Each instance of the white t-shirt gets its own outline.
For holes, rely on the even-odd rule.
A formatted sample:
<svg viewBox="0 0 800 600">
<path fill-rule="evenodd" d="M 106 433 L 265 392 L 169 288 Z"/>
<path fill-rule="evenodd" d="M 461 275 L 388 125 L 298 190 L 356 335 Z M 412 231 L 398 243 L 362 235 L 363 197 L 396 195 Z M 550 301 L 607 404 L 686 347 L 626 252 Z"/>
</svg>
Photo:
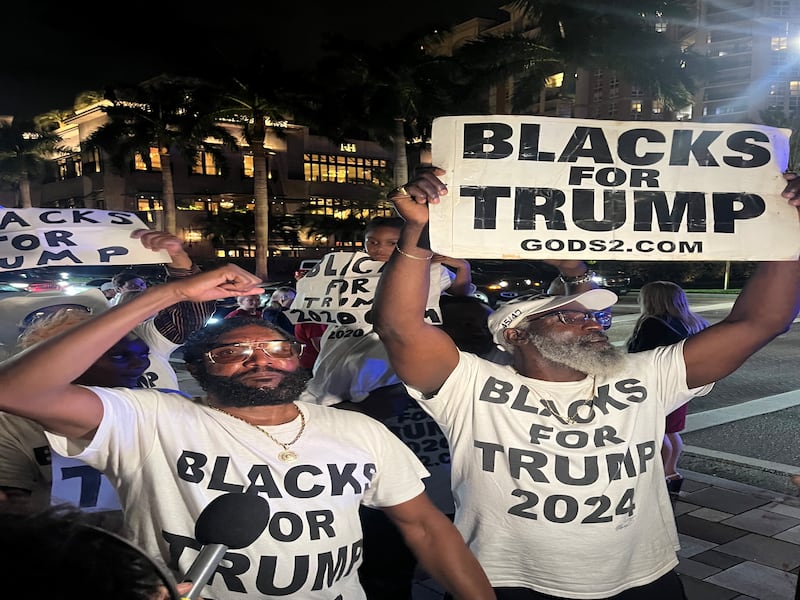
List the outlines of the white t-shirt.
<svg viewBox="0 0 800 600">
<path fill-rule="evenodd" d="M 328 325 L 321 339 L 321 347 L 313 369 L 313 375 L 300 399 L 304 401 L 329 406 L 348 400 L 352 402 L 362 402 L 374 389 L 402 383 L 390 365 L 388 355 L 382 342 L 374 331 L 371 323 L 359 321 L 349 325 Z M 455 277 L 454 273 L 439 263 L 433 263 L 431 267 L 431 282 L 428 306 L 437 306 L 439 297 L 444 290 L 448 289 Z"/>
<path fill-rule="evenodd" d="M 678 539 L 659 452 L 665 427 L 665 415 L 695 396 L 707 393 L 712 386 L 688 390 L 681 343 L 628 356 L 626 366 L 617 376 L 597 379 L 594 406 L 585 405 L 594 384 L 591 377 L 575 382 L 551 382 L 522 377 L 510 366 L 498 365 L 463 352 L 459 363 L 435 397 L 426 400 L 417 390 L 408 390 L 443 428 L 451 447 L 453 493 L 456 504 L 456 524 L 495 587 L 524 587 L 555 596 L 583 599 L 613 596 L 628 588 L 652 582 L 677 565 Z M 568 425 L 563 415 L 576 416 L 577 424 Z"/>
<path fill-rule="evenodd" d="M 159 556 L 179 574 L 187 570 L 198 555 L 199 545 L 194 539 L 195 523 L 204 506 L 226 492 L 256 492 L 269 502 L 270 516 L 267 527 L 253 544 L 241 549 L 229 549 L 225 559 L 202 594 L 205 598 L 233 599 L 281 596 L 306 599 L 365 599 L 356 574 L 362 555 L 362 534 L 358 512 L 359 504 L 374 507 L 394 506 L 417 497 L 425 489 L 421 480 L 428 473 L 411 452 L 379 422 L 358 413 L 302 403 L 298 403 L 306 418 L 306 428 L 291 448 L 299 455 L 295 463 L 280 462 L 277 457 L 281 447 L 251 425 L 176 395 L 153 390 L 89 388 L 103 400 L 104 418 L 91 442 L 47 434 L 55 451 L 77 457 L 104 472 L 117 489 L 128 526 L 138 544 L 152 556 Z M 300 429 L 300 418 L 269 430 L 279 441 L 293 439 Z"/>
<path fill-rule="evenodd" d="M 134 328 L 132 332 L 139 337 L 148 345 L 150 364 L 139 380 L 139 387 L 146 388 L 158 388 L 172 390 L 180 389 L 176 373 L 169 361 L 171 354 L 182 345 L 174 343 L 159 332 L 152 318 L 146 320 Z"/>
</svg>

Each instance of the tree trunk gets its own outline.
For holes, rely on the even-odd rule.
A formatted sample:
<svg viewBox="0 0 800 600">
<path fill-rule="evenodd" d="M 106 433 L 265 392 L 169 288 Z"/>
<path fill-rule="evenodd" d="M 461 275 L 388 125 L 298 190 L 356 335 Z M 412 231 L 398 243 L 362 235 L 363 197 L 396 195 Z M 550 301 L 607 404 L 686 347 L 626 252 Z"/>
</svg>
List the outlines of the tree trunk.
<svg viewBox="0 0 800 600">
<path fill-rule="evenodd" d="M 269 210 L 267 153 L 264 147 L 264 136 L 259 140 L 253 140 L 254 191 L 255 243 L 256 248 L 255 263 L 255 275 L 259 277 L 264 281 L 268 281 L 269 235 Z"/>
<path fill-rule="evenodd" d="M 19 185 L 19 195 L 21 203 L 21 208 L 32 208 L 32 202 L 30 185 L 30 181 L 27 175 L 26 175 L 21 178 Z"/>
<path fill-rule="evenodd" d="M 395 133 L 393 137 L 394 155 L 395 160 L 393 174 L 395 187 L 399 187 L 409 181 L 409 171 L 407 154 L 406 149 L 406 142 L 404 130 L 404 119 L 399 117 L 395 119 Z"/>
<path fill-rule="evenodd" d="M 177 210 L 175 200 L 174 185 L 170 153 L 162 147 L 160 153 L 162 176 L 162 204 L 164 216 L 164 229 L 173 235 L 177 235 Z"/>
</svg>

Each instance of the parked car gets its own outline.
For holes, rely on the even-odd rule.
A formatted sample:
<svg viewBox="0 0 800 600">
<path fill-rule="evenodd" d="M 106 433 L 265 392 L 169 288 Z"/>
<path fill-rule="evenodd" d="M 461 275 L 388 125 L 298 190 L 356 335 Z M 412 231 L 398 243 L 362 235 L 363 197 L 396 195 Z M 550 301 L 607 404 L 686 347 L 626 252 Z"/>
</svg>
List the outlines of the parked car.
<svg viewBox="0 0 800 600">
<path fill-rule="evenodd" d="M 631 277 L 625 272 L 617 267 L 596 264 L 589 266 L 590 270 L 594 272 L 593 280 L 598 286 L 612 291 L 621 296 L 627 294 L 631 288 Z"/>
<path fill-rule="evenodd" d="M 509 301 L 522 295 L 526 295 L 545 292 L 553 279 L 557 275 L 557 271 L 553 268 L 538 262 L 525 260 L 477 259 L 471 259 L 472 280 L 478 290 L 474 295 L 494 307 L 501 303 Z"/>
<path fill-rule="evenodd" d="M 0 273 L 0 283 L 5 283 L 27 292 L 47 292 L 60 291 L 69 294 L 76 294 L 91 288 L 97 288 L 105 282 L 110 281 L 115 274 L 126 271 L 130 271 L 142 276 L 148 285 L 155 285 L 166 281 L 166 270 L 164 264 L 153 264 L 121 265 L 72 265 L 40 267 Z"/>
</svg>

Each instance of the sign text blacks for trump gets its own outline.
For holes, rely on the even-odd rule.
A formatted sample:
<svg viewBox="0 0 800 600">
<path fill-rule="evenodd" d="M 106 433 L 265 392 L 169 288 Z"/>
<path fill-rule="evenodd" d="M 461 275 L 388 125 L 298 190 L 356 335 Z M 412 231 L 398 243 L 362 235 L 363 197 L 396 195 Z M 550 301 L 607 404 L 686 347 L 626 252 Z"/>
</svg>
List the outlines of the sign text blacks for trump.
<svg viewBox="0 0 800 600">
<path fill-rule="evenodd" d="M 518 116 L 482 116 L 438 117 L 433 126 L 433 164 L 448 171 L 442 178 L 448 185 L 448 195 L 431 207 L 431 239 L 433 250 L 446 255 L 473 258 L 573 258 L 623 260 L 680 260 L 715 261 L 744 260 L 793 260 L 800 254 L 800 222 L 796 211 L 780 195 L 786 183 L 782 174 L 788 162 L 788 130 L 748 124 L 665 122 L 628 122 Z"/>
<path fill-rule="evenodd" d="M 164 251 L 154 252 L 143 247 L 139 240 L 130 237 L 135 230 L 147 229 L 146 225 L 133 213 L 87 209 L 31 209 L 0 209 L 0 272 L 48 266 L 151 264 L 170 261 L 169 255 Z"/>
</svg>

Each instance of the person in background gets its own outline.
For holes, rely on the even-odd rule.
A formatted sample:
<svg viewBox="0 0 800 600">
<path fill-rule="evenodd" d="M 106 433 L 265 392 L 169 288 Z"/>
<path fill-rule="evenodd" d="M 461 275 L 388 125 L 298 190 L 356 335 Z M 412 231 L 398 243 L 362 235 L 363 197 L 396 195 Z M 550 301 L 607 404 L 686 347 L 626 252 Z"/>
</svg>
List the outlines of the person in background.
<svg viewBox="0 0 800 600">
<path fill-rule="evenodd" d="M 112 305 L 112 301 L 117 294 L 116 287 L 112 281 L 110 281 L 102 284 L 99 288 L 108 301 L 110 306 Z"/>
<path fill-rule="evenodd" d="M 425 483 L 427 492 L 439 510 L 448 515 L 454 512 L 450 481 L 449 455 L 446 441 L 439 428 L 408 394 L 391 366 L 381 341 L 369 323 L 358 322 L 351 325 L 328 325 L 323 335 L 320 352 L 314 365 L 313 376 L 302 397 L 308 401 L 366 414 L 382 422 L 408 446 L 432 473 Z M 362 506 L 361 517 L 364 533 L 364 563 L 358 572 L 369 600 L 406 600 L 410 597 L 416 565 L 416 559 L 393 523 L 380 511 Z M 469 261 L 436 255 L 427 266 L 439 292 L 457 295 L 474 293 Z M 376 217 L 367 224 L 364 234 L 364 249 L 371 260 L 385 264 L 395 252 L 403 222 L 399 217 Z M 303 285 L 304 278 L 297 283 Z"/>
<path fill-rule="evenodd" d="M 364 600 L 356 571 L 360 563 L 362 536 L 357 509 L 362 503 L 387 511 L 428 573 L 458 599 L 489 600 L 495 597 L 483 572 L 452 523 L 427 499 L 421 479 L 428 473 L 406 447 L 373 418 L 296 401 L 308 375 L 299 366 L 300 346 L 288 335 L 260 319 L 228 319 L 196 331 L 183 346 L 187 368 L 208 392 L 208 405 L 192 403 L 179 396 L 157 390 L 77 386 L 71 383 L 114 343 L 154 311 L 181 301 L 204 302 L 226 297 L 262 293 L 261 279 L 233 264 L 152 287 L 126 303 L 27 350 L 0 365 L 0 410 L 35 420 L 46 427 L 53 449 L 101 469 L 118 491 L 132 539 L 151 557 L 159 557 L 177 574 L 186 572 L 203 544 L 195 539 L 195 524 L 204 507 L 223 495 L 257 496 L 269 504 L 260 514 L 262 533 L 242 548 L 231 549 L 205 589 L 216 600 L 276 596 L 308 600 L 337 597 Z M 234 514 L 219 519 L 225 525 Z"/>
<path fill-rule="evenodd" d="M 212 315 L 216 307 L 215 302 L 192 302 L 181 300 L 174 304 L 156 312 L 145 319 L 136 327 L 135 332 L 150 347 L 150 365 L 140 382 L 140 387 L 153 387 L 175 390 L 179 389 L 179 383 L 174 369 L 170 363 L 170 357 L 183 343 L 190 333 L 202 327 Z M 185 250 L 181 239 L 167 232 L 162 231 L 140 230 L 134 233 L 145 247 L 154 251 L 166 250 L 170 257 L 170 262 L 165 265 L 168 282 L 179 280 L 200 272 L 199 266 L 195 265 Z M 137 285 L 133 289 L 123 291 L 117 294 L 118 304 L 126 302 L 148 288 L 142 288 Z"/>
<path fill-rule="evenodd" d="M 124 292 L 138 292 L 147 289 L 147 284 L 143 277 L 133 272 L 125 271 L 116 274 L 111 280 L 117 295 L 109 301 L 110 306 L 115 306 L 118 301 L 118 295 Z"/>
<path fill-rule="evenodd" d="M 440 308 L 442 316 L 441 328 L 449 335 L 459 349 L 466 352 L 470 352 L 499 364 L 511 364 L 512 360 L 511 354 L 500 349 L 494 341 L 492 334 L 488 326 L 488 317 L 495 312 L 491 306 L 482 300 L 473 296 L 452 296 L 445 294 L 440 297 Z"/>
<path fill-rule="evenodd" d="M 294 335 L 294 325 L 286 315 L 286 311 L 292 304 L 296 295 L 296 291 L 292 288 L 283 286 L 276 289 L 272 294 L 269 302 L 264 308 L 261 316 L 264 320 L 273 324 L 279 327 L 290 335 Z"/>
<path fill-rule="evenodd" d="M 375 398 L 381 395 L 392 396 L 397 389 L 405 396 L 401 382 L 391 367 L 385 350 L 371 323 L 359 322 L 350 325 L 329 325 L 321 340 L 321 348 L 314 366 L 313 375 L 303 396 L 305 400 L 324 405 L 334 405 L 344 401 L 359 403 L 371 396 Z M 468 295 L 475 292 L 468 261 L 441 256 L 435 256 L 427 264 L 431 272 L 432 283 L 440 293 L 445 292 L 454 295 Z M 386 263 L 394 252 L 404 221 L 398 217 L 376 217 L 367 224 L 364 235 L 364 250 L 372 261 Z M 373 417 L 387 416 L 386 403 L 378 402 L 374 407 Z M 297 284 L 302 286 L 306 278 L 302 278 Z"/>
<path fill-rule="evenodd" d="M 317 358 L 321 347 L 321 340 L 328 325 L 310 322 L 302 322 L 294 325 L 294 335 L 297 340 L 305 345 L 303 353 L 300 358 L 300 364 L 302 368 L 313 370 Z"/>
<path fill-rule="evenodd" d="M 381 275 L 373 307 L 375 326 L 395 368 L 410 392 L 443 429 L 450 445 L 456 524 L 487 573 L 498 599 L 609 598 L 632 600 L 678 600 L 686 597 L 676 569 L 679 543 L 659 452 L 667 414 L 693 397 L 708 393 L 714 382 L 730 374 L 762 346 L 787 330 L 800 309 L 800 261 L 761 262 L 724 320 L 673 345 L 633 354 L 621 351 L 610 343 L 596 315 L 616 302 L 615 293 L 601 289 L 503 304 L 488 320 L 495 340 L 513 354 L 513 366 L 500 365 L 459 350 L 447 334 L 424 320 L 430 274 L 424 263 L 432 256 L 428 234 L 428 203 L 439 203 L 448 194 L 439 169 L 430 168 L 388 195 L 406 222 L 396 252 Z M 584 261 L 552 261 L 568 284 L 580 281 L 588 274 Z M 793 207 L 800 207 L 800 180 L 789 174 L 783 195 Z"/>
<path fill-rule="evenodd" d="M 639 352 L 673 344 L 701 331 L 709 326 L 709 322 L 690 309 L 688 299 L 684 291 L 678 284 L 668 281 L 653 281 L 643 285 L 639 291 L 638 302 L 641 313 L 627 342 L 627 352 Z M 683 478 L 676 468 L 683 448 L 683 443 L 680 433 L 685 427 L 688 404 L 684 404 L 667 415 L 665 422 L 665 432 L 661 453 L 668 492 L 673 503 L 677 500 L 683 483 Z"/>
<path fill-rule="evenodd" d="M 96 470 L 74 459 L 66 459 L 52 453 L 43 429 L 39 423 L 12 414 L 0 413 L 0 490 L 11 507 L 20 512 L 31 512 L 53 504 L 68 503 L 90 512 L 119 511 L 119 503 L 112 487 Z M 74 384 L 137 388 L 141 377 L 149 365 L 149 347 L 134 334 L 129 334 L 116 343 L 82 374 L 74 380 Z M 93 318 L 88 312 L 63 308 L 34 322 L 21 334 L 19 345 L 22 349 L 31 347 Z"/>
<path fill-rule="evenodd" d="M 261 295 L 248 295 L 244 296 L 236 296 L 237 307 L 223 318 L 250 317 L 258 318 L 262 316 L 261 299 Z"/>
</svg>

